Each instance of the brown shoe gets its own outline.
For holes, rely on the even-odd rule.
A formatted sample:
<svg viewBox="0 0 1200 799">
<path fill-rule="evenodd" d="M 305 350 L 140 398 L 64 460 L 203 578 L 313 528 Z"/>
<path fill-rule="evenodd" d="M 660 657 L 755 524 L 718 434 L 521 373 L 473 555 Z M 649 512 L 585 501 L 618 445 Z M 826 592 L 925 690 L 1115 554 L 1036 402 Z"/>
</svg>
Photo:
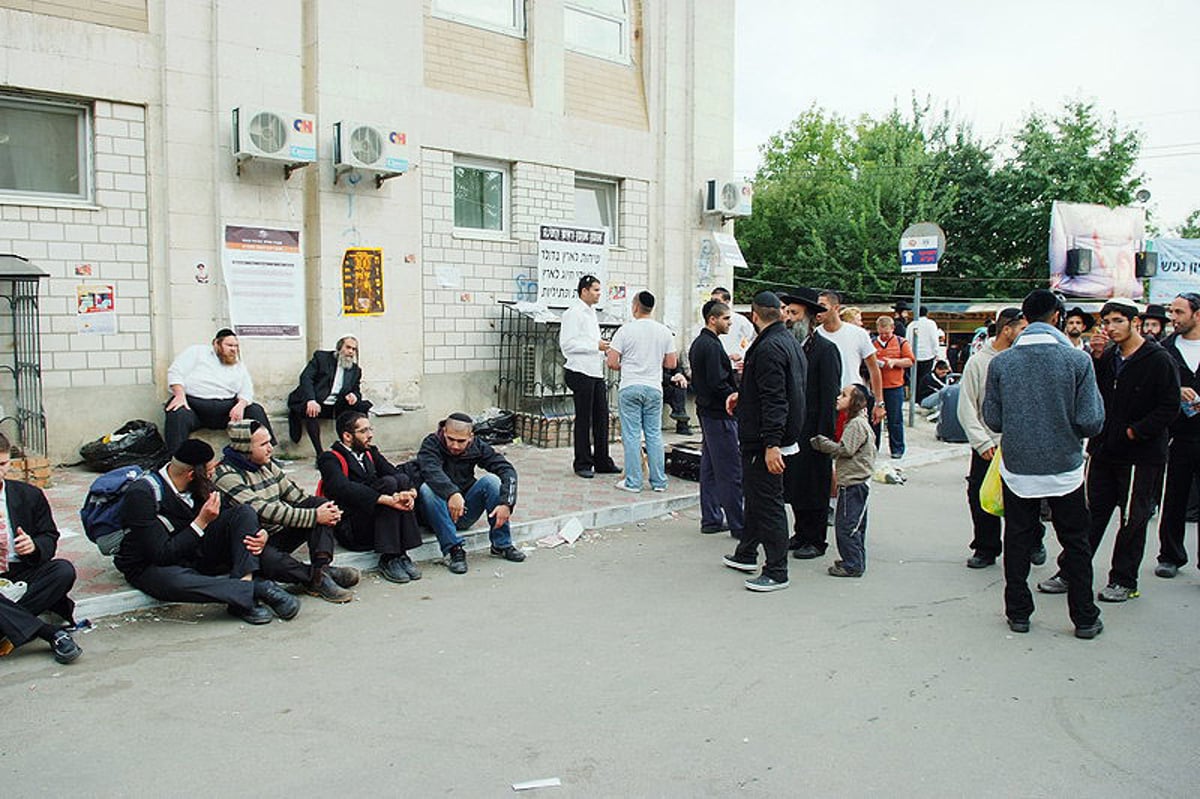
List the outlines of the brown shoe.
<svg viewBox="0 0 1200 799">
<path fill-rule="evenodd" d="M 352 567 L 346 567 L 330 565 L 325 567 L 325 573 L 339 586 L 343 588 L 351 588 L 359 583 L 361 575 L 359 569 Z"/>
<path fill-rule="evenodd" d="M 306 593 L 332 603 L 344 603 L 352 601 L 354 597 L 354 593 L 338 585 L 327 572 L 323 571 L 319 582 L 309 583 L 305 589 Z"/>
</svg>

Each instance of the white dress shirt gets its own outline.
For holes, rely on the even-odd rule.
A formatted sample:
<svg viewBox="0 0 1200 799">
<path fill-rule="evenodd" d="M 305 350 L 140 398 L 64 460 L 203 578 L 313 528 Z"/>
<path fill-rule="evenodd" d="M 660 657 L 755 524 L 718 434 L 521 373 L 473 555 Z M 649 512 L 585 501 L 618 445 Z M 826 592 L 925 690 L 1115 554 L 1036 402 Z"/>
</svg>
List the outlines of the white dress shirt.
<svg viewBox="0 0 1200 799">
<path fill-rule="evenodd" d="M 250 376 L 241 360 L 232 365 L 223 364 L 211 345 L 198 344 L 185 349 L 170 366 L 167 373 L 168 385 L 182 385 L 186 395 L 215 400 L 235 397 L 253 403 L 253 386 Z"/>
<path fill-rule="evenodd" d="M 604 374 L 604 354 L 598 349 L 601 336 L 598 320 L 594 307 L 577 298 L 574 302 L 562 315 L 559 337 L 560 348 L 566 360 L 565 369 L 580 373 L 595 378 L 602 378 Z"/>
</svg>

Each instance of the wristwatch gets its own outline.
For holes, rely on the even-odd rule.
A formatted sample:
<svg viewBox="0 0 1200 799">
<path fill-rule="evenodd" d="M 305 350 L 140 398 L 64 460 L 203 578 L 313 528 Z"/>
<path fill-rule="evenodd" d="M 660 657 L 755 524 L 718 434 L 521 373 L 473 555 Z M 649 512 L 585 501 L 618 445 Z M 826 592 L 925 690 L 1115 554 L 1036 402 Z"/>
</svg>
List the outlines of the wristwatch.
<svg viewBox="0 0 1200 799">
<path fill-rule="evenodd" d="M 880 401 L 882 402 L 877 402 L 875 405 L 876 408 L 882 408 L 886 407 L 884 402 Z"/>
</svg>

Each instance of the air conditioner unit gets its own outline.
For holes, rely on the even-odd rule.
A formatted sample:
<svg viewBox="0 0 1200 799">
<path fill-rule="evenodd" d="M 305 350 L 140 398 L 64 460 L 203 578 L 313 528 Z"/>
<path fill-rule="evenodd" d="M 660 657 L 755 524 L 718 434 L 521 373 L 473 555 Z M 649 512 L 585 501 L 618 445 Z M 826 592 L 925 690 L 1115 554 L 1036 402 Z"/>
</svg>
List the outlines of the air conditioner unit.
<svg viewBox="0 0 1200 799">
<path fill-rule="evenodd" d="M 334 124 L 334 166 L 343 169 L 353 168 L 391 174 L 403 174 L 409 170 L 409 157 L 406 133 L 360 122 L 341 121 Z"/>
<path fill-rule="evenodd" d="M 279 162 L 291 165 L 311 163 L 317 161 L 316 122 L 314 115 L 248 107 L 240 107 L 233 110 L 233 152 L 239 162 L 254 158 Z"/>
<path fill-rule="evenodd" d="M 724 217 L 749 217 L 752 212 L 753 187 L 749 182 L 741 181 L 730 181 L 708 180 L 706 184 L 704 194 L 704 212 L 708 214 L 718 214 Z"/>
</svg>

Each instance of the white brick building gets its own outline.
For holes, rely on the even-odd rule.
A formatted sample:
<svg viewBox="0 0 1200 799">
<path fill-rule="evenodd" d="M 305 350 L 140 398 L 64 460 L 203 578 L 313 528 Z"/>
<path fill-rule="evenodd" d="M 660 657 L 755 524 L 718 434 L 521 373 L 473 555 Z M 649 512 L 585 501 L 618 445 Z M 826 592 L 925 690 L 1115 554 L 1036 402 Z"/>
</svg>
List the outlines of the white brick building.
<svg viewBox="0 0 1200 799">
<path fill-rule="evenodd" d="M 84 3 L 0 0 L 0 252 L 26 257 L 51 275 L 41 286 L 43 381 L 51 458 L 71 460 L 80 444 L 134 417 L 160 422 L 167 366 L 177 352 L 230 322 L 221 262 L 223 224 L 299 229 L 306 269 L 301 338 L 243 338 L 242 349 L 261 401 L 275 414 L 311 352 L 350 332 L 361 338 L 366 394 L 374 400 L 421 407 L 385 428 L 388 443 L 410 442 L 453 407 L 477 410 L 495 402 L 497 302 L 514 299 L 536 278 L 536 225 L 545 221 L 604 224 L 614 233 L 608 280 L 659 294 L 665 322 L 690 330 L 708 285 L 733 282 L 729 273 L 696 276 L 698 244 L 711 224 L 700 217 L 699 196 L 704 179 L 728 177 L 732 167 L 733 0 L 90 0 Z M 231 110 L 243 105 L 309 113 L 317 119 L 318 162 L 284 180 L 280 167 L 251 161 L 238 174 L 232 152 Z M 371 180 L 333 182 L 332 123 L 345 119 L 373 121 L 406 132 L 414 169 L 377 189 Z M 341 259 L 347 247 L 383 248 L 386 314 L 372 317 L 342 317 Z M 80 284 L 114 285 L 118 330 L 108 334 L 81 334 L 76 291 Z M 207 284 L 196 281 L 198 263 L 212 274 Z"/>
</svg>

